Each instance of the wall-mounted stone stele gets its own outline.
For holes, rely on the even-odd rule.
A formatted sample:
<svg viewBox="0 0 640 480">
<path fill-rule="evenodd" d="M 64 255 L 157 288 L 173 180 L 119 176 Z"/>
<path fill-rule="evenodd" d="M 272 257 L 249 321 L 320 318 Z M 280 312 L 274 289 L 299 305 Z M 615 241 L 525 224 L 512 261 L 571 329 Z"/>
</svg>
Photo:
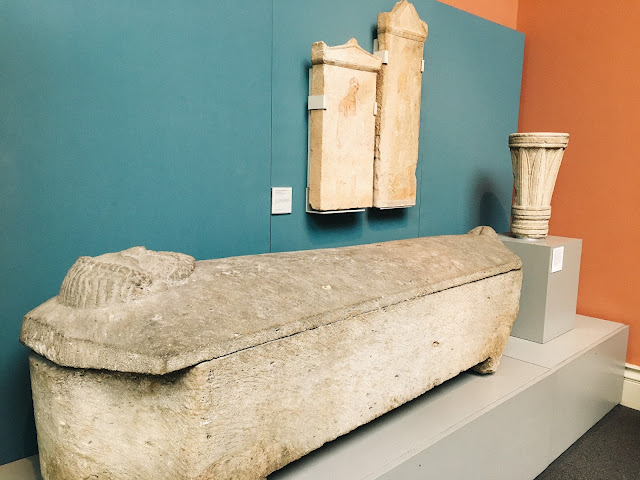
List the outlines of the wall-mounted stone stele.
<svg viewBox="0 0 640 480">
<path fill-rule="evenodd" d="M 376 121 L 376 144 L 374 174 L 374 206 L 381 208 L 411 206 L 416 204 L 416 170 L 418 155 L 422 77 L 422 66 L 424 43 L 427 37 L 427 24 L 420 19 L 413 5 L 405 0 L 395 4 L 391 12 L 386 12 L 378 14 L 378 50 L 388 52 L 388 64 L 383 64 L 378 78 L 377 95 L 379 111 Z"/>
<path fill-rule="evenodd" d="M 516 236 L 532 238 L 542 238 L 547 237 L 551 212 L 551 200 L 557 176 L 565 149 L 568 143 L 569 133 L 515 133 L 509 135 L 509 145 L 511 154 L 514 178 L 514 188 L 515 192 L 512 207 L 512 217 L 511 232 Z"/>
<path fill-rule="evenodd" d="M 110 278 L 124 288 L 118 304 L 69 305 L 64 285 L 60 294 L 25 315 L 20 340 L 35 351 L 30 357 L 32 390 L 43 480 L 92 479 L 129 480 L 255 480 L 402 404 L 470 367 L 484 373 L 495 372 L 518 310 L 522 272 L 520 259 L 504 246 L 492 229 L 480 226 L 466 235 L 412 239 L 340 248 L 248 256 L 193 262 L 190 257 L 145 251 L 142 260 L 131 259 L 131 251 L 90 259 L 119 269 L 125 261 L 142 274 L 131 283 L 95 267 L 83 273 L 82 288 L 69 288 L 85 298 L 105 298 Z M 152 288 L 155 283 L 161 288 L 142 295 L 130 295 L 131 288 Z M 91 263 L 84 261 L 69 271 L 69 280 Z"/>
<path fill-rule="evenodd" d="M 311 78 L 311 96 L 324 95 L 326 109 L 310 111 L 310 121 L 309 202 L 313 209 L 324 211 L 371 207 L 373 193 L 373 160 L 375 125 L 374 109 L 377 72 L 380 68 L 381 60 L 359 47 L 355 38 L 343 45 L 329 48 L 324 42 L 314 42 L 311 52 L 312 67 Z"/>
</svg>

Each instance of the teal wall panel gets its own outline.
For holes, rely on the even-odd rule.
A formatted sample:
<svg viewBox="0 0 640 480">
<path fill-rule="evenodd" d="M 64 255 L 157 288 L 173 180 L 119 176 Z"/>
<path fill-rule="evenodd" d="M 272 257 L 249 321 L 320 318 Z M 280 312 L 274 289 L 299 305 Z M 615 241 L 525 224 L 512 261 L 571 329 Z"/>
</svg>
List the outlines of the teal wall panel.
<svg viewBox="0 0 640 480">
<path fill-rule="evenodd" d="M 523 48 L 523 35 L 431 0 L 416 0 L 415 5 L 431 30 L 425 48 L 426 70 L 424 75 L 417 205 L 409 209 L 320 216 L 304 213 L 307 152 L 307 97 L 310 44 L 320 39 L 334 46 L 355 37 L 365 49 L 371 50 L 378 12 L 390 10 L 394 0 L 368 0 L 305 2 L 289 0 L 217 1 L 137 0 L 0 0 L 0 465 L 36 452 L 26 350 L 17 341 L 23 314 L 57 293 L 62 278 L 77 256 L 98 254 L 143 244 L 149 248 L 181 251 L 203 258 L 353 244 L 444 233 L 460 233 L 482 223 L 506 230 L 512 183 L 506 134 L 516 131 Z M 293 214 L 269 217 L 269 186 L 293 186 Z"/>
<path fill-rule="evenodd" d="M 35 453 L 35 442 L 26 357 L 27 351 L 17 341 L 22 315 L 56 293 L 64 274 L 77 257 L 143 245 L 153 249 L 183 251 L 199 259 L 269 251 L 271 40 L 271 1 L 199 0 L 184 2 L 172 0 L 2 0 L 0 8 L 0 464 Z"/>
<path fill-rule="evenodd" d="M 524 44 L 523 34 L 436 2 L 419 3 L 418 9 L 429 24 L 429 35 L 425 51 L 426 69 L 424 74 L 419 163 L 422 173 L 420 204 L 420 236 L 464 233 L 478 225 L 490 225 L 498 231 L 508 231 L 509 225 L 513 177 L 508 142 L 508 134 L 517 131 Z"/>
<path fill-rule="evenodd" d="M 333 0 L 311 3 L 292 0 L 274 1 L 272 141 L 272 186 L 293 186 L 293 211 L 291 215 L 272 218 L 272 250 L 279 251 L 336 246 L 446 233 L 463 233 L 480 224 L 488 224 L 501 231 L 508 230 L 512 177 L 507 140 L 508 134 L 517 130 L 524 41 L 522 34 L 432 0 L 417 0 L 413 2 L 419 14 L 429 25 L 429 36 L 425 44 L 426 68 L 423 81 L 417 205 L 412 208 L 326 216 L 305 213 L 305 200 L 308 124 L 306 106 L 311 43 L 321 40 L 330 45 L 342 44 L 354 36 L 362 47 L 371 51 L 376 32 L 377 13 L 390 10 L 394 3 L 383 0 L 352 2 Z"/>
</svg>

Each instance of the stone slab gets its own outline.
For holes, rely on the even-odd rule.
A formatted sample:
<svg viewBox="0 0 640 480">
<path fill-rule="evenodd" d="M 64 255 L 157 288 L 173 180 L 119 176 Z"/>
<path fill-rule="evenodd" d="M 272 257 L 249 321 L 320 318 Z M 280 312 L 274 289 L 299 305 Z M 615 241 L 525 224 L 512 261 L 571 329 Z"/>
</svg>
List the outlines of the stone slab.
<svg viewBox="0 0 640 480">
<path fill-rule="evenodd" d="M 512 336 L 518 337 L 537 342 L 544 343 L 572 329 L 574 325 L 576 310 L 581 256 L 582 240 L 553 236 L 540 239 L 518 238 L 508 235 L 499 235 L 504 244 L 520 257 L 523 262 L 523 283 L 519 313 L 512 331 Z M 562 260 L 554 269 L 554 255 L 561 255 Z"/>
<path fill-rule="evenodd" d="M 311 96 L 324 96 L 324 109 L 310 110 L 310 144 L 308 182 L 310 206 L 315 210 L 328 211 L 371 207 L 373 200 L 373 171 L 375 122 L 376 78 L 382 61 L 359 47 L 355 38 L 343 45 L 330 47 L 322 42 L 317 42 L 312 45 Z"/>
<path fill-rule="evenodd" d="M 376 120 L 376 148 L 375 153 L 373 205 L 379 208 L 402 207 L 416 205 L 416 172 L 419 142 L 423 55 L 424 43 L 427 36 L 427 24 L 420 19 L 413 5 L 406 0 L 396 3 L 391 12 L 385 12 L 378 15 L 378 49 L 388 53 L 388 63 L 382 65 L 378 78 L 377 95 L 379 110 Z"/>
</svg>

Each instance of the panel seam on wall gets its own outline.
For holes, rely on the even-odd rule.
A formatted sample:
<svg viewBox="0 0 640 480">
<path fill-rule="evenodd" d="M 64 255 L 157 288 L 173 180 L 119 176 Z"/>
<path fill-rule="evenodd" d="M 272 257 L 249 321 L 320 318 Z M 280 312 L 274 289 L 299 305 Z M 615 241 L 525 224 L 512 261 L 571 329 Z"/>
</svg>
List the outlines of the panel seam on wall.
<svg viewBox="0 0 640 480">
<path fill-rule="evenodd" d="M 274 121 L 273 114 L 273 104 L 274 64 L 274 11 L 275 7 L 274 5 L 275 1 L 272 0 L 271 5 L 271 38 L 270 61 L 270 137 L 269 160 L 269 202 L 270 208 L 272 203 L 271 193 L 271 189 L 273 185 L 273 125 Z M 272 246 L 273 228 L 273 215 L 271 215 L 271 208 L 269 210 L 269 253 L 273 252 Z"/>
</svg>

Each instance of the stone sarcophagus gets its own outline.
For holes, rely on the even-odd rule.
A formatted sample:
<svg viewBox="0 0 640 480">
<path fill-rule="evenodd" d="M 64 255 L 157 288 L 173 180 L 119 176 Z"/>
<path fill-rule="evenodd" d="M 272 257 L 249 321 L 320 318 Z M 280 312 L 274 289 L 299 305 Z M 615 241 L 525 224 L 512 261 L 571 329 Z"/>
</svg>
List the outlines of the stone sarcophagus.
<svg viewBox="0 0 640 480">
<path fill-rule="evenodd" d="M 30 362 L 42 476 L 47 480 L 91 478 L 104 480 L 259 479 L 307 453 L 402 404 L 469 368 L 487 373 L 496 369 L 518 310 L 522 272 L 520 259 L 508 250 L 489 227 L 478 227 L 467 235 L 421 238 L 341 248 L 197 261 L 183 254 L 149 251 L 141 247 L 93 258 L 81 257 L 68 272 L 58 295 L 25 315 L 20 340 L 34 350 Z"/>
<path fill-rule="evenodd" d="M 569 140 L 569 134 L 554 132 L 540 132 L 536 133 L 514 133 L 509 135 L 509 147 L 511 152 L 514 180 L 514 194 L 511 213 L 512 215 L 511 232 L 518 237 L 538 239 L 545 238 L 548 234 L 551 211 L 551 200 L 562 159 Z"/>
</svg>

